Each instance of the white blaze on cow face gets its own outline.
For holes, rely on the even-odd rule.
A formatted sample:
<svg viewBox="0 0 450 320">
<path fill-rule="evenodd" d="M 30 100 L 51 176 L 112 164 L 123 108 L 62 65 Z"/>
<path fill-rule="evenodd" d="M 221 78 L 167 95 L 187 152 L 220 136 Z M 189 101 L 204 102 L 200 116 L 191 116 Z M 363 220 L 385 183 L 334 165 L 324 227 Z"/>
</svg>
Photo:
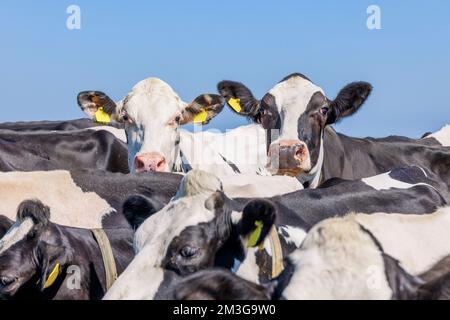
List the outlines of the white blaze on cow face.
<svg viewBox="0 0 450 320">
<path fill-rule="evenodd" d="M 4 253 L 7 250 L 15 244 L 24 239 L 27 235 L 33 228 L 34 224 L 31 218 L 27 218 L 22 221 L 14 223 L 5 235 L 0 240 L 0 254 Z"/>
<path fill-rule="evenodd" d="M 161 80 L 156 78 L 149 78 L 141 81 L 133 87 L 131 91 L 124 99 L 122 107 L 117 110 L 121 120 L 125 123 L 128 141 L 129 165 L 131 171 L 170 171 L 174 164 L 174 160 L 176 155 L 176 141 L 179 139 L 177 130 L 178 126 L 172 121 L 181 111 L 187 104 L 183 102 L 168 84 Z"/>
</svg>

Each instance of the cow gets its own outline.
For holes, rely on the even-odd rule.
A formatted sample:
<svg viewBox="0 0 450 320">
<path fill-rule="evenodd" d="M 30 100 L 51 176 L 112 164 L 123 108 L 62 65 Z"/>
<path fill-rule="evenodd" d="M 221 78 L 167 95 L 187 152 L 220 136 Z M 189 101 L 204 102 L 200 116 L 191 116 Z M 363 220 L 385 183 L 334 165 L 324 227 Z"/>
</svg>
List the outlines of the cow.
<svg viewBox="0 0 450 320">
<path fill-rule="evenodd" d="M 331 125 L 357 112 L 369 96 L 373 88 L 368 82 L 353 82 L 342 88 L 334 100 L 327 98 L 323 90 L 303 74 L 295 73 L 284 78 L 265 94 L 261 100 L 255 98 L 250 90 L 242 83 L 226 80 L 219 82 L 217 86 L 219 92 L 226 100 L 235 113 L 245 116 L 268 131 L 266 143 L 268 156 L 267 167 L 272 174 L 284 174 L 297 177 L 305 187 L 315 188 L 322 182 L 330 178 L 337 177 L 354 180 L 371 176 L 388 171 L 394 168 L 409 165 L 418 165 L 429 169 L 446 181 L 450 181 L 450 150 L 449 146 L 450 126 L 445 127 L 439 136 L 425 138 L 418 140 L 397 136 L 378 139 L 372 138 L 354 138 L 338 133 L 332 129 Z"/>
<path fill-rule="evenodd" d="M 419 276 L 432 269 L 435 263 L 449 255 L 450 251 L 450 207 L 444 207 L 429 215 L 409 215 L 380 212 L 369 215 L 356 213 L 324 220 L 313 227 L 306 236 L 300 248 L 289 255 L 288 268 L 280 275 L 282 287 L 278 289 L 281 293 L 281 298 L 288 299 L 403 299 L 413 296 L 426 284 Z"/>
<path fill-rule="evenodd" d="M 234 271 L 245 279 L 258 284 L 271 279 L 279 273 L 283 266 L 282 258 L 299 247 L 309 229 L 318 221 L 338 215 L 344 215 L 361 208 L 362 212 L 371 213 L 385 209 L 393 212 L 425 214 L 433 212 L 446 204 L 445 199 L 427 178 L 425 171 L 415 166 L 409 169 L 404 168 L 376 178 L 364 187 L 364 181 L 356 181 L 352 189 L 352 181 L 332 182 L 328 188 L 312 189 L 295 192 L 284 200 L 285 196 L 262 199 L 230 199 L 222 192 L 220 180 L 212 174 L 198 170 L 191 171 L 184 177 L 176 194 L 169 204 L 159 211 L 150 215 L 136 231 L 135 240 L 136 257 L 118 280 L 106 294 L 104 299 L 164 299 L 174 279 L 172 272 L 180 276 L 186 276 L 200 270 L 214 266 L 223 267 Z M 155 212 L 150 201 L 141 196 L 132 196 L 124 204 L 125 215 L 137 215 L 143 212 Z M 380 179 L 385 178 L 385 185 L 381 186 Z M 362 187 L 361 193 L 355 192 Z"/>
<path fill-rule="evenodd" d="M 26 200 L 18 207 L 16 221 L 0 240 L 0 294 L 1 298 L 24 299 L 65 299 L 100 299 L 107 290 L 107 273 L 98 239 L 91 230 L 58 225 L 50 221 L 51 216 L 49 207 L 37 200 Z M 101 229 L 107 237 L 112 253 L 112 257 L 115 271 L 120 274 L 134 257 L 132 242 L 134 232 L 128 228 Z"/>
<path fill-rule="evenodd" d="M 53 121 L 31 121 L 9 122 L 0 123 L 0 130 L 27 131 L 66 131 L 84 129 L 102 125 L 98 123 L 91 120 L 93 119 L 83 118 L 71 120 Z"/>
<path fill-rule="evenodd" d="M 94 168 L 106 171 L 127 173 L 129 172 L 127 160 L 127 148 L 126 143 L 118 139 L 112 134 L 104 130 L 96 130 L 102 127 L 96 127 L 96 129 L 89 129 L 69 131 L 34 131 L 20 132 L 8 130 L 0 130 L 0 171 L 41 171 L 63 169 L 68 170 L 80 168 Z M 119 130 L 112 127 L 110 130 Z"/>
<path fill-rule="evenodd" d="M 202 94 L 189 103 L 184 102 L 180 98 L 168 84 L 157 78 L 147 78 L 137 83 L 122 101 L 115 102 L 103 92 L 97 91 L 83 91 L 78 94 L 77 101 L 82 110 L 91 118 L 96 118 L 100 115 L 103 120 L 109 120 L 121 124 L 125 129 L 128 140 L 128 160 L 130 171 L 135 172 L 159 171 L 186 172 L 193 168 L 208 171 L 220 175 L 226 175 L 238 173 L 268 174 L 264 171 L 258 171 L 266 161 L 265 142 L 265 131 L 258 126 L 252 124 L 234 129 L 225 133 L 197 132 L 193 133 L 183 130 L 179 130 L 179 126 L 191 123 L 200 124 L 206 124 L 223 109 L 225 102 L 221 95 L 211 94 Z"/>
<path fill-rule="evenodd" d="M 0 173 L 0 192 L 2 199 L 0 206 L 0 214 L 14 221 L 18 205 L 24 200 L 34 198 L 38 199 L 45 203 L 52 210 L 52 222 L 68 226 L 84 228 L 136 228 L 140 220 L 131 216 L 123 216 L 122 205 L 128 197 L 137 194 L 145 195 L 154 207 L 158 210 L 168 203 L 175 194 L 178 188 L 182 175 L 167 173 L 137 174 L 126 174 L 88 169 L 80 169 L 69 171 L 60 170 L 50 171 L 22 172 L 12 172 Z M 2 235 L 1 230 L 5 228 L 0 228 L 0 236 Z"/>
</svg>

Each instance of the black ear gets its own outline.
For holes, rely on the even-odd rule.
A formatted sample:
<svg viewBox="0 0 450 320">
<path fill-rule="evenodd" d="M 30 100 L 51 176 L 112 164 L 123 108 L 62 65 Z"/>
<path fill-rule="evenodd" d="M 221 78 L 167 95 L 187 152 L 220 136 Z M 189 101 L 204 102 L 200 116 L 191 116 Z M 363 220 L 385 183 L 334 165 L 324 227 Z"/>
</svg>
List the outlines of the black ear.
<svg viewBox="0 0 450 320">
<path fill-rule="evenodd" d="M 202 94 L 196 98 L 182 111 L 181 116 L 179 122 L 181 125 L 189 123 L 200 124 L 205 124 L 209 123 L 209 121 L 220 113 L 224 107 L 225 101 L 223 97 L 219 95 L 215 94 Z"/>
<path fill-rule="evenodd" d="M 388 255 L 383 252 L 383 257 L 384 261 L 386 277 L 393 293 L 392 295 L 392 299 L 401 300 L 406 300 L 417 299 L 420 287 L 424 284 L 423 280 L 410 274 L 406 271 L 400 266 L 399 261 Z"/>
<path fill-rule="evenodd" d="M 31 218 L 33 220 L 34 226 L 33 228 L 34 232 L 41 232 L 44 228 L 48 226 L 50 222 L 50 210 L 48 206 L 44 205 L 41 201 L 37 200 L 25 200 L 19 205 L 17 213 L 16 221 L 22 221 L 27 218 Z"/>
<path fill-rule="evenodd" d="M 108 123 L 112 120 L 108 117 L 117 113 L 117 106 L 115 102 L 104 93 L 99 91 L 83 91 L 78 94 L 77 98 L 77 102 L 80 107 L 85 114 L 98 122 Z"/>
<path fill-rule="evenodd" d="M 340 91 L 335 100 L 331 102 L 330 107 L 330 112 L 327 120 L 327 124 L 331 124 L 336 122 L 345 117 L 354 114 L 358 110 L 368 97 L 372 90 L 372 85 L 366 82 L 354 82 L 347 85 Z"/>
<path fill-rule="evenodd" d="M 276 209 L 274 204 L 268 200 L 260 199 L 255 199 L 248 203 L 243 210 L 242 218 L 238 224 L 238 232 L 242 237 L 246 238 L 248 247 L 254 247 L 259 245 L 262 243 L 269 232 L 275 221 L 276 215 Z"/>
<path fill-rule="evenodd" d="M 132 227 L 136 229 L 149 217 L 153 214 L 161 209 L 164 205 L 163 203 L 149 198 L 142 195 L 133 195 L 126 200 L 123 205 L 123 213 L 125 217 Z"/>
<path fill-rule="evenodd" d="M 243 115 L 253 118 L 257 115 L 260 105 L 260 101 L 255 98 L 250 90 L 246 86 L 241 83 L 227 80 L 225 80 L 218 83 L 217 87 L 218 91 L 225 99 L 234 112 Z"/>
</svg>

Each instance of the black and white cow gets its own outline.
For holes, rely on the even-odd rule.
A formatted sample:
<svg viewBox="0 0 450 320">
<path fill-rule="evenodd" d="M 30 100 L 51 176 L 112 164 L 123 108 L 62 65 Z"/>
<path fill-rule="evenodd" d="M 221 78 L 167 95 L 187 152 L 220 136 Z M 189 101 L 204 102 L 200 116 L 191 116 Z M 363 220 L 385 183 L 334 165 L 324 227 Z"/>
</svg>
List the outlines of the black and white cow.
<svg viewBox="0 0 450 320">
<path fill-rule="evenodd" d="M 444 207 L 429 215 L 387 214 L 383 212 L 372 214 L 353 214 L 343 217 L 326 219 L 313 227 L 305 238 L 300 248 L 294 251 L 289 257 L 288 267 L 281 276 L 281 298 L 288 299 L 389 299 L 430 298 L 430 288 L 436 288 L 436 283 L 430 283 L 428 289 L 425 281 L 418 276 L 436 268 L 435 263 L 448 256 L 450 252 L 450 207 Z M 437 271 L 441 275 L 446 272 Z"/>
<path fill-rule="evenodd" d="M 259 100 L 255 98 L 250 90 L 241 83 L 232 81 L 223 81 L 218 84 L 218 90 L 235 112 L 247 117 L 267 130 L 268 169 L 274 174 L 285 174 L 296 176 L 305 186 L 315 187 L 325 180 L 335 177 L 350 179 L 358 179 L 374 175 L 407 165 L 417 165 L 427 168 L 449 182 L 450 152 L 450 126 L 445 127 L 438 136 L 417 140 L 395 136 L 380 139 L 368 138 L 352 138 L 336 132 L 329 126 L 340 120 L 357 112 L 373 90 L 368 82 L 356 82 L 346 85 L 333 100 L 328 99 L 322 89 L 302 74 L 294 73 L 284 78 Z"/>
<path fill-rule="evenodd" d="M 178 130 L 181 125 L 191 123 L 204 124 L 208 122 L 223 109 L 225 102 L 221 95 L 207 94 L 202 94 L 189 103 L 184 102 L 180 98 L 168 84 L 158 78 L 149 78 L 141 81 L 135 85 L 124 99 L 115 102 L 101 91 L 83 91 L 78 94 L 77 101 L 81 108 L 89 117 L 96 118 L 99 112 L 106 113 L 106 118 L 122 124 L 125 129 L 128 140 L 128 157 L 129 167 L 132 172 L 157 171 L 186 172 L 193 168 L 201 169 L 223 175 L 239 173 L 250 173 L 255 174 L 266 161 L 265 142 L 265 131 L 257 125 L 251 125 L 240 127 L 225 133 L 199 132 L 192 133 L 184 130 Z"/>
<path fill-rule="evenodd" d="M 39 201 L 35 200 L 27 200 L 19 205 L 16 221 L 0 240 L 0 296 L 4 298 L 25 299 L 100 299 L 106 291 L 106 273 L 102 256 L 101 250 L 91 230 L 63 226 L 50 222 L 50 209 Z M 115 228 L 111 229 L 103 229 L 109 240 L 118 275 L 122 272 L 133 258 L 134 254 L 132 243 L 134 232 L 128 228 Z"/>
<path fill-rule="evenodd" d="M 135 194 L 140 194 L 148 197 L 154 208 L 158 210 L 168 203 L 171 198 L 175 195 L 181 179 L 180 175 L 168 173 L 136 174 L 126 174 L 95 170 L 76 170 L 70 171 L 57 170 L 53 171 L 17 172 L 0 173 L 0 192 L 2 199 L 0 206 L 0 214 L 14 221 L 18 204 L 27 199 L 38 199 L 45 203 L 52 210 L 52 222 L 73 227 L 88 228 L 112 228 L 117 227 L 130 228 L 129 221 L 133 221 L 133 228 L 139 223 L 139 218 L 135 219 L 131 216 L 125 217 L 122 210 L 123 204 L 127 198 Z M 0 227 L 0 237 L 2 235 Z"/>
<path fill-rule="evenodd" d="M 34 131 L 20 132 L 8 130 L 0 130 L 0 171 L 32 171 L 65 169 L 65 170 L 90 168 L 117 172 L 128 173 L 127 152 L 126 142 L 117 138 L 113 133 L 107 132 L 105 128 L 109 131 L 120 129 L 101 127 L 95 127 L 91 129 L 68 131 Z"/>
<path fill-rule="evenodd" d="M 257 283 L 272 279 L 273 255 L 271 240 L 266 237 L 274 223 L 281 247 L 281 258 L 300 246 L 308 230 L 318 221 L 338 215 L 344 215 L 357 209 L 369 214 L 383 210 L 404 213 L 431 213 L 447 203 L 444 198 L 428 179 L 422 169 L 413 167 L 410 171 L 406 169 L 383 176 L 365 186 L 363 181 L 356 181 L 353 188 L 350 181 L 333 184 L 327 188 L 298 191 L 287 197 L 275 197 L 269 200 L 261 199 L 229 199 L 221 190 L 221 181 L 209 173 L 193 170 L 184 177 L 176 196 L 168 205 L 145 220 L 136 232 L 135 241 L 136 257 L 115 284 L 106 294 L 105 299 L 155 299 L 165 298 L 168 290 L 177 280 L 173 272 L 182 277 L 197 271 L 214 266 L 221 266 L 235 271 L 245 279 Z M 140 196 L 134 196 L 127 201 L 126 208 L 132 212 L 154 212 L 151 202 Z M 385 178 L 385 185 L 381 186 L 380 181 Z M 361 192 L 355 192 L 361 188 Z"/>
</svg>

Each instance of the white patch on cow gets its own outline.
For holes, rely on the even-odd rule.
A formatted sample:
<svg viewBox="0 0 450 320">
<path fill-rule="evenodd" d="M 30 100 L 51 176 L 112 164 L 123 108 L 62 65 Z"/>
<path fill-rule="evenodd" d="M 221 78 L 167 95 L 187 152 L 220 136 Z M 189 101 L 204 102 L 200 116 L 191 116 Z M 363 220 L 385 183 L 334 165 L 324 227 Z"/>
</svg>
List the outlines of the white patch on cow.
<svg viewBox="0 0 450 320">
<path fill-rule="evenodd" d="M 328 219 L 318 224 L 310 230 L 301 247 L 291 254 L 290 258 L 296 269 L 288 285 L 283 292 L 283 297 L 287 299 L 389 299 L 392 293 L 384 273 L 384 264 L 381 254 L 373 241 L 367 233 L 363 232 L 353 218 L 344 217 Z M 375 268 L 381 272 L 375 287 L 369 284 L 369 271 Z"/>
<path fill-rule="evenodd" d="M 223 184 L 224 191 L 226 195 L 232 198 L 241 197 L 241 198 L 264 197 L 271 197 L 284 194 L 289 193 L 303 189 L 303 186 L 297 178 L 288 176 L 261 176 L 253 174 L 241 174 L 237 175 L 220 176 L 220 178 Z"/>
<path fill-rule="evenodd" d="M 34 225 L 34 224 L 31 218 L 27 218 L 22 221 L 14 223 L 7 232 L 0 240 L 0 255 L 16 243 L 24 239 L 26 235 L 30 232 Z"/>
<path fill-rule="evenodd" d="M 93 192 L 85 192 L 78 186 L 74 182 L 69 171 L 55 170 L 57 171 L 13 172 L 0 173 L 0 193 L 2 196 L 2 200 L 0 204 L 0 213 L 12 220 L 15 220 L 18 206 L 22 201 L 30 199 L 38 199 L 50 208 L 51 212 L 51 221 L 58 224 L 75 227 L 84 228 L 102 228 L 102 218 L 108 214 L 114 212 L 114 209 L 102 198 Z"/>
<path fill-rule="evenodd" d="M 447 147 L 450 146 L 450 125 L 446 124 L 448 125 L 446 125 L 438 131 L 427 136 L 424 138 L 433 138 L 437 140 L 440 144 Z"/>
<path fill-rule="evenodd" d="M 147 249 L 143 249 L 143 251 L 135 257 L 124 271 L 107 292 L 103 298 L 105 300 L 149 300 L 154 299 L 155 295 L 164 279 L 164 269 L 151 267 L 146 262 L 146 253 Z"/>
<path fill-rule="evenodd" d="M 237 225 L 240 221 L 242 218 L 242 214 L 244 213 L 237 211 L 232 211 L 231 216 L 231 220 L 234 225 Z"/>
<path fill-rule="evenodd" d="M 391 178 L 389 175 L 391 171 L 385 173 L 370 177 L 361 179 L 364 183 L 373 188 L 379 191 L 382 190 L 388 190 L 392 188 L 404 189 L 408 189 L 418 185 L 422 185 L 434 188 L 428 184 L 424 183 L 420 183 L 412 184 Z"/>
<path fill-rule="evenodd" d="M 438 209 L 435 213 L 422 215 L 400 214 L 391 214 L 377 213 L 368 215 L 360 214 L 356 215 L 356 220 L 370 230 L 382 245 L 385 252 L 400 261 L 405 270 L 414 275 L 417 275 L 428 270 L 438 261 L 450 253 L 450 207 Z"/>
<path fill-rule="evenodd" d="M 298 177 L 299 181 L 299 182 L 304 183 L 308 181 L 310 182 L 309 188 L 316 188 L 319 184 L 321 176 L 321 172 L 324 160 L 323 133 L 321 137 L 320 144 L 319 155 L 316 163 L 314 166 L 309 172 L 305 173 Z"/>
<path fill-rule="evenodd" d="M 314 93 L 319 92 L 324 93 L 322 89 L 310 81 L 299 76 L 295 76 L 279 83 L 268 92 L 274 96 L 278 109 L 282 119 L 281 120 L 282 125 L 279 139 L 276 140 L 298 140 L 298 120 L 305 111 L 310 100 Z"/>
<path fill-rule="evenodd" d="M 96 126 L 88 128 L 88 130 L 93 130 L 98 131 L 102 130 L 110 132 L 112 134 L 118 139 L 125 143 L 127 143 L 127 137 L 124 129 L 121 129 L 110 126 Z"/>
<path fill-rule="evenodd" d="M 256 254 L 259 249 L 260 248 L 248 248 L 246 253 L 246 257 L 242 263 L 239 266 L 235 274 L 249 281 L 259 284 L 259 267 L 256 260 Z"/>
<path fill-rule="evenodd" d="M 300 247 L 307 233 L 303 229 L 296 227 L 285 225 L 278 227 L 278 233 L 283 237 L 287 244 L 292 244 L 296 246 L 296 247 Z M 288 236 L 285 235 L 286 232 Z"/>
</svg>

